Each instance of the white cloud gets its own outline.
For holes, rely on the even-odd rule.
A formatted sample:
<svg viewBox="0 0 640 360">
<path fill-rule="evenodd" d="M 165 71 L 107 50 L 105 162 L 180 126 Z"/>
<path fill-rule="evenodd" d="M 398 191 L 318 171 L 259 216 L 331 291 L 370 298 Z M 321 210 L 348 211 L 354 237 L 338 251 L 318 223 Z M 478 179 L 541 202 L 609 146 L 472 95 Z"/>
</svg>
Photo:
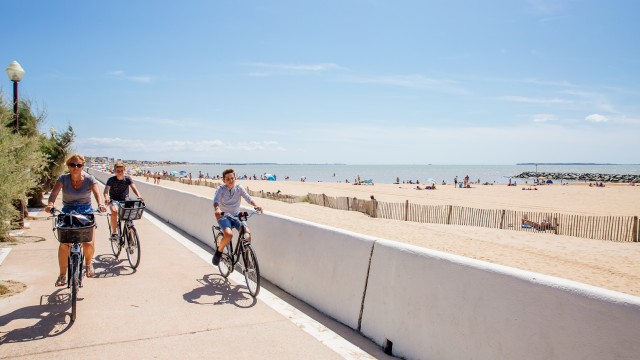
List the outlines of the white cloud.
<svg viewBox="0 0 640 360">
<path fill-rule="evenodd" d="M 574 102 L 566 99 L 558 98 L 539 98 L 520 96 L 504 96 L 497 98 L 500 100 L 515 102 L 527 103 L 536 104 L 570 104 Z"/>
<path fill-rule="evenodd" d="M 253 71 L 247 74 L 248 76 L 259 77 L 263 77 L 279 75 L 306 74 L 313 73 L 321 73 L 339 70 L 344 70 L 344 68 L 336 64 L 332 63 L 302 64 L 276 64 L 262 63 L 256 62 L 258 63 L 249 63 L 246 65 L 260 69 L 260 71 Z"/>
<path fill-rule="evenodd" d="M 350 76 L 341 78 L 341 81 L 357 83 L 396 86 L 417 89 L 426 89 L 446 93 L 465 94 L 469 92 L 469 91 L 460 86 L 458 82 L 446 79 L 434 79 L 418 74 L 412 75 L 361 76 Z"/>
<path fill-rule="evenodd" d="M 536 122 L 545 122 L 554 121 L 558 119 L 558 118 L 556 115 L 552 114 L 534 114 L 533 117 L 533 121 Z"/>
<path fill-rule="evenodd" d="M 566 90 L 561 92 L 563 93 L 574 96 L 580 99 L 582 103 L 586 106 L 593 106 L 597 109 L 604 112 L 617 113 L 617 112 L 612 104 L 610 104 L 606 96 L 601 94 L 583 91 L 570 90 Z"/>
<path fill-rule="evenodd" d="M 144 83 L 148 83 L 152 82 L 154 78 L 152 76 L 142 75 L 126 75 L 126 73 L 122 70 L 116 70 L 109 72 L 109 74 L 119 78 L 135 82 Z"/>
<path fill-rule="evenodd" d="M 175 152 L 182 153 L 196 153 L 220 151 L 244 151 L 248 152 L 265 151 L 281 151 L 283 149 L 277 141 L 256 141 L 232 143 L 219 140 L 203 140 L 199 141 L 179 140 L 153 140 L 89 137 L 91 138 L 78 139 L 78 145 L 84 149 L 90 149 L 92 154 L 98 149 L 103 152 L 109 154 L 115 151 L 119 152 L 125 149 L 134 153 L 165 153 L 170 154 Z"/>
<path fill-rule="evenodd" d="M 529 0 L 527 1 L 534 12 L 541 15 L 552 15 L 557 13 L 564 9 L 564 6 L 559 1 L 553 0 Z"/>
<path fill-rule="evenodd" d="M 596 123 L 608 122 L 609 121 L 608 118 L 602 115 L 598 114 L 591 114 L 586 117 L 585 120 Z"/>
<path fill-rule="evenodd" d="M 567 81 L 562 80 L 558 81 L 548 80 L 540 80 L 536 78 L 526 78 L 522 80 L 525 83 L 540 85 L 552 86 L 563 87 L 574 87 L 575 85 Z"/>
<path fill-rule="evenodd" d="M 512 164 L 529 160 L 532 153 L 539 159 L 551 162 L 595 162 L 634 163 L 636 133 L 628 128 L 577 126 L 562 126 L 559 121 L 546 121 L 520 126 L 513 124 L 504 127 L 490 126 L 436 128 L 432 127 L 412 127 L 395 124 L 384 125 L 343 123 L 330 126 L 320 123 L 290 128 L 288 134 L 280 136 L 273 134 L 251 141 L 231 142 L 217 139 L 197 141 L 177 140 L 142 140 L 134 138 L 80 138 L 76 144 L 78 151 L 86 155 L 118 157 L 127 159 L 188 161 L 195 162 L 257 162 L 304 163 L 393 164 Z"/>
<path fill-rule="evenodd" d="M 148 117 L 140 116 L 142 117 L 137 117 L 123 117 L 119 119 L 131 122 L 138 123 L 143 123 L 150 124 L 154 126 L 166 126 L 189 127 L 195 127 L 202 128 L 209 127 L 204 124 L 198 121 L 186 119 L 178 119 L 162 118 Z"/>
</svg>

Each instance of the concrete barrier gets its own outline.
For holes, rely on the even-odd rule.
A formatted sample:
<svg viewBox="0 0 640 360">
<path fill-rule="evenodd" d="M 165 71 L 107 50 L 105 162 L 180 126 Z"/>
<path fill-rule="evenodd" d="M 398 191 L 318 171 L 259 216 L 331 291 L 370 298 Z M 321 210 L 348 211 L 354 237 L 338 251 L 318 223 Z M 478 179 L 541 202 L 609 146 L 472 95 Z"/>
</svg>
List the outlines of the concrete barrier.
<svg viewBox="0 0 640 360">
<path fill-rule="evenodd" d="M 640 359 L 640 342 L 636 340 L 640 325 L 640 298 L 569 281 L 394 242 L 380 240 L 375 243 L 363 312 L 361 332 L 379 344 L 392 344 L 393 355 L 414 359 Z"/>
<path fill-rule="evenodd" d="M 369 262 L 374 239 L 359 234 L 351 233 L 296 219 L 273 215 L 252 217 L 249 224 L 253 232 L 260 236 L 252 243 L 258 255 L 263 276 L 284 290 L 352 328 L 357 330 L 365 289 Z"/>
<path fill-rule="evenodd" d="M 640 359 L 640 343 L 636 338 L 640 330 L 640 298 L 561 279 L 344 231 L 284 216 L 268 213 L 253 218 L 248 222 L 256 237 L 253 244 L 257 253 L 262 276 L 284 290 L 365 335 L 397 356 L 422 359 Z M 211 227 L 214 215 L 211 199 L 143 182 L 135 181 L 151 212 L 212 247 Z M 91 171 L 101 181 L 105 182 L 110 174 Z"/>
<path fill-rule="evenodd" d="M 257 254 L 261 275 L 287 292 L 306 302 L 322 312 L 355 329 L 358 327 L 369 263 L 374 239 L 326 227 L 319 225 L 266 212 L 262 215 L 252 217 L 248 223 L 256 237 L 253 245 Z M 214 243 L 211 227 L 215 220 L 212 199 L 140 181 L 134 180 L 136 186 L 144 196 L 147 209 L 157 216 L 211 247 Z M 105 183 L 112 174 L 89 170 L 100 181 Z"/>
</svg>

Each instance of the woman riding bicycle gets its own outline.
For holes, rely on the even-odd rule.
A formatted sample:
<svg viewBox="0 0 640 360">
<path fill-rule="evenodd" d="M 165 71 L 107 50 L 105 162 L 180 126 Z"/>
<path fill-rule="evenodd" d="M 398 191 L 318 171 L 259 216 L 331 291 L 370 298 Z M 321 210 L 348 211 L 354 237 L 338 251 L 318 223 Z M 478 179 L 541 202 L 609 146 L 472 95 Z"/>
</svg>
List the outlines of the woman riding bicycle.
<svg viewBox="0 0 640 360">
<path fill-rule="evenodd" d="M 111 234 L 110 240 L 114 241 L 118 240 L 117 225 L 118 208 L 117 203 L 129 200 L 129 186 L 139 199 L 143 201 L 142 197 L 133 183 L 131 177 L 125 175 L 125 164 L 121 161 L 117 161 L 114 166 L 115 176 L 110 177 L 107 181 L 104 191 L 105 203 L 110 205 L 111 215 L 111 230 L 110 228 Z"/>
<path fill-rule="evenodd" d="M 57 180 L 50 194 L 45 211 L 49 212 L 54 206 L 55 201 L 61 189 L 63 205 L 62 212 L 67 213 L 74 211 L 80 214 L 89 214 L 93 212 L 91 205 L 91 192 L 93 194 L 101 212 L 106 211 L 99 192 L 98 183 L 95 178 L 91 175 L 83 173 L 82 169 L 85 164 L 85 157 L 77 153 L 72 155 L 67 159 L 66 164 L 69 170 L 69 174 L 63 174 Z M 58 251 L 59 274 L 54 286 L 64 286 L 66 283 L 66 273 L 70 248 L 70 244 L 60 243 Z M 91 242 L 83 242 L 83 247 L 86 263 L 86 277 L 95 277 L 94 270 L 92 264 L 92 260 L 94 252 L 95 234 L 95 229 L 93 229 Z"/>
<path fill-rule="evenodd" d="M 233 235 L 232 228 L 239 228 L 240 224 L 238 221 L 222 216 L 222 212 L 237 216 L 240 210 L 241 198 L 243 198 L 250 204 L 255 207 L 258 211 L 262 211 L 261 207 L 257 205 L 251 197 L 241 185 L 235 183 L 236 179 L 235 173 L 233 169 L 226 169 L 223 173 L 224 186 L 218 187 L 213 199 L 215 214 L 217 221 L 223 232 L 223 238 L 215 252 L 212 261 L 214 267 L 218 265 L 223 251 L 225 247 L 231 240 Z M 246 233 L 250 235 L 249 227 L 245 227 Z"/>
</svg>

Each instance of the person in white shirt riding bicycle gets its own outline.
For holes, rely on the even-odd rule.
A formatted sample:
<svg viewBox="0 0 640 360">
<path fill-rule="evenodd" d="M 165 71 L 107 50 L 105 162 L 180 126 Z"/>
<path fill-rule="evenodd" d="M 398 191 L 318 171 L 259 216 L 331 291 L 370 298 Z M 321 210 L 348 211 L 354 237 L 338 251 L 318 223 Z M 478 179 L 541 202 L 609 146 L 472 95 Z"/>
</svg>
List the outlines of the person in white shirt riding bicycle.
<svg viewBox="0 0 640 360">
<path fill-rule="evenodd" d="M 242 186 L 236 183 L 236 176 L 233 169 L 226 169 L 223 173 L 224 186 L 218 187 L 214 196 L 213 200 L 216 220 L 223 231 L 223 238 L 215 252 L 212 261 L 213 265 L 217 266 L 220 260 L 223 251 L 225 247 L 231 240 L 233 235 L 232 230 L 234 228 L 239 229 L 240 223 L 234 219 L 222 216 L 223 213 L 227 213 L 236 217 L 240 211 L 241 199 L 243 198 L 257 210 L 262 212 L 262 208 L 256 204 L 252 198 Z M 250 235 L 249 227 L 245 227 L 246 233 Z"/>
</svg>

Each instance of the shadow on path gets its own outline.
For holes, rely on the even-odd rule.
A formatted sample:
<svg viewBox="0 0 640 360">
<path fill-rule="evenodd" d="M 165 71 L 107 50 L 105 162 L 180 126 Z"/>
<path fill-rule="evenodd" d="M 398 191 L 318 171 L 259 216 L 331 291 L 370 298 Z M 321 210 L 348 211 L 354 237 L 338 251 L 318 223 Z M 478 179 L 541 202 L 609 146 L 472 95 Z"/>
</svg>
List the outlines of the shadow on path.
<svg viewBox="0 0 640 360">
<path fill-rule="evenodd" d="M 125 258 L 116 258 L 111 254 L 102 254 L 94 257 L 93 263 L 95 274 L 95 278 L 104 278 L 134 274 L 136 270 L 130 267 L 125 254 Z"/>
<path fill-rule="evenodd" d="M 218 274 L 207 274 L 201 279 L 195 280 L 203 286 L 194 289 L 184 294 L 183 299 L 190 303 L 202 305 L 213 305 L 232 304 L 241 308 L 248 308 L 254 306 L 258 300 L 251 296 L 246 287 L 238 285 L 232 285 L 229 281 Z"/>
<path fill-rule="evenodd" d="M 68 289 L 64 288 L 60 288 L 55 290 L 51 295 L 42 295 L 40 299 L 40 304 L 21 308 L 7 314 L 0 316 L 0 345 L 7 343 L 14 343 L 39 340 L 60 335 L 68 330 L 72 324 L 72 321 L 66 322 L 67 311 L 70 307 L 70 294 Z"/>
</svg>

